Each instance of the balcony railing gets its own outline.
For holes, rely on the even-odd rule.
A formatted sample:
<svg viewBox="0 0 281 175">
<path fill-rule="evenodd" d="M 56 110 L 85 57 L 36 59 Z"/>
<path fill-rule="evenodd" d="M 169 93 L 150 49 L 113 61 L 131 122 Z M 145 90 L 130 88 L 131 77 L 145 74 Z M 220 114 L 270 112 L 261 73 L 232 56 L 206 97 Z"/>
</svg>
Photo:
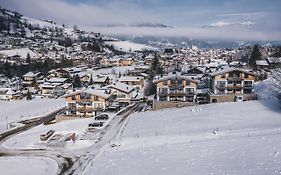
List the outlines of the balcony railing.
<svg viewBox="0 0 281 175">
<path fill-rule="evenodd" d="M 253 87 L 250 83 L 250 85 L 244 85 L 244 88 L 247 89 L 253 89 Z"/>
<path fill-rule="evenodd" d="M 224 85 L 216 85 L 216 88 L 219 89 L 226 89 L 226 86 Z"/>
<path fill-rule="evenodd" d="M 71 106 L 66 108 L 69 110 L 81 112 L 88 112 L 99 111 L 103 111 L 104 109 L 100 107 L 75 107 Z"/>
<path fill-rule="evenodd" d="M 228 90 L 229 89 L 242 89 L 242 85 L 240 84 L 235 84 L 237 85 L 231 84 L 230 84 L 226 86 Z"/>
<path fill-rule="evenodd" d="M 92 101 L 91 98 L 82 98 L 78 101 L 83 102 L 91 102 Z"/>
<path fill-rule="evenodd" d="M 183 91 L 179 90 L 177 91 L 175 90 L 173 91 L 165 92 L 161 92 L 160 91 L 159 96 L 188 96 L 195 95 L 195 93 L 193 92 L 188 92 L 181 90 Z"/>
<path fill-rule="evenodd" d="M 242 77 L 238 77 L 234 76 L 235 77 L 228 77 L 227 80 L 232 81 L 240 81 L 244 79 Z"/>
</svg>

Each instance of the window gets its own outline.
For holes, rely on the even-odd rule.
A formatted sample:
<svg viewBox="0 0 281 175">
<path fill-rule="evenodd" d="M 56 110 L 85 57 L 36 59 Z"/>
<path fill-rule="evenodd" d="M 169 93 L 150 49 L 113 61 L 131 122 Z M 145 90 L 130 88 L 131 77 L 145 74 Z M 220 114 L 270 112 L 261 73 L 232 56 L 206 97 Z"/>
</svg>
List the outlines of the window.
<svg viewBox="0 0 281 175">
<path fill-rule="evenodd" d="M 222 74 L 221 77 L 222 78 L 226 78 L 226 74 Z"/>
<path fill-rule="evenodd" d="M 249 74 L 245 73 L 244 74 L 244 78 L 249 78 Z"/>
<path fill-rule="evenodd" d="M 194 88 L 185 88 L 186 92 L 194 92 Z"/>
<path fill-rule="evenodd" d="M 178 80 L 178 86 L 182 86 L 182 80 Z"/>
<path fill-rule="evenodd" d="M 164 80 L 163 83 L 163 85 L 167 85 L 167 80 Z"/>
<path fill-rule="evenodd" d="M 190 86 L 190 81 L 188 80 L 186 80 L 186 86 Z"/>
</svg>

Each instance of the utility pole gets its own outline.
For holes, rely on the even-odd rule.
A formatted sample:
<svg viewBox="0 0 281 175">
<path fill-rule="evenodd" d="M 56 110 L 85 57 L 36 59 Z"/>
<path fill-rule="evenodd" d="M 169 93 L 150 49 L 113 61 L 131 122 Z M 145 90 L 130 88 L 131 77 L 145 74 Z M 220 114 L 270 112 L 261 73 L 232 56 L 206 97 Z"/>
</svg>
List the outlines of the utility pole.
<svg viewBox="0 0 281 175">
<path fill-rule="evenodd" d="M 8 116 L 6 114 L 6 125 L 8 131 Z"/>
</svg>

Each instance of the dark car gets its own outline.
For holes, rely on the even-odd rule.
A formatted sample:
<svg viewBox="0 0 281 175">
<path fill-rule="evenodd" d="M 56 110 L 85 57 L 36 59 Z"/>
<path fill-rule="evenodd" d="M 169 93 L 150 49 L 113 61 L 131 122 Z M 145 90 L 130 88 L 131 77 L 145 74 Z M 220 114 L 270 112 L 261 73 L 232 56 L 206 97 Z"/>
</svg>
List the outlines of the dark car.
<svg viewBox="0 0 281 175">
<path fill-rule="evenodd" d="M 91 123 L 87 126 L 92 127 L 102 127 L 103 126 L 103 122 L 94 122 L 92 123 Z"/>
<path fill-rule="evenodd" d="M 95 117 L 95 120 L 108 120 L 109 118 L 107 114 L 102 114 L 100 115 Z"/>
</svg>

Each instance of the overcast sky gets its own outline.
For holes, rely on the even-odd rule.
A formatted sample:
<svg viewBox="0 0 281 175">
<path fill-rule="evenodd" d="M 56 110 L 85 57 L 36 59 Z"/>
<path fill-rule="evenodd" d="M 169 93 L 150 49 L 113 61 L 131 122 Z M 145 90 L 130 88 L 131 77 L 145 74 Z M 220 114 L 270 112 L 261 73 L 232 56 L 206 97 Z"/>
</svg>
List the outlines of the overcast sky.
<svg viewBox="0 0 281 175">
<path fill-rule="evenodd" d="M 191 38 L 206 39 L 248 40 L 281 40 L 281 0 L 183 0 L 0 0 L 1 6 L 8 9 L 18 11 L 24 15 L 38 19 L 51 19 L 61 24 L 63 23 L 71 26 L 75 24 L 82 28 L 92 30 L 106 34 L 154 35 L 179 36 L 186 36 Z M 174 27 L 170 28 L 152 28 L 144 27 L 140 28 L 124 26 L 114 27 L 103 27 L 109 25 L 131 25 L 140 23 L 159 23 Z"/>
</svg>

